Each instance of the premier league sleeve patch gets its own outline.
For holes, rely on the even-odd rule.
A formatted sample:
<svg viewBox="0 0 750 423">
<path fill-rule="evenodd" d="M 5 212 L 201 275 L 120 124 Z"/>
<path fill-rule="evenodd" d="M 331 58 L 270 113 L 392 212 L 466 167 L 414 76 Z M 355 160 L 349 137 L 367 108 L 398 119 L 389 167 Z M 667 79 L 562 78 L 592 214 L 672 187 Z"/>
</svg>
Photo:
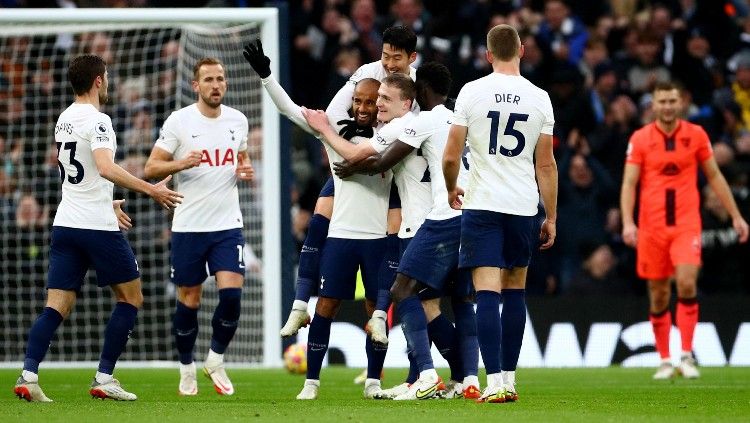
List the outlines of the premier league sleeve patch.
<svg viewBox="0 0 750 423">
<path fill-rule="evenodd" d="M 108 128 L 106 124 L 103 122 L 98 122 L 95 126 L 95 131 L 98 135 L 102 135 L 106 136 L 108 132 Z"/>
</svg>

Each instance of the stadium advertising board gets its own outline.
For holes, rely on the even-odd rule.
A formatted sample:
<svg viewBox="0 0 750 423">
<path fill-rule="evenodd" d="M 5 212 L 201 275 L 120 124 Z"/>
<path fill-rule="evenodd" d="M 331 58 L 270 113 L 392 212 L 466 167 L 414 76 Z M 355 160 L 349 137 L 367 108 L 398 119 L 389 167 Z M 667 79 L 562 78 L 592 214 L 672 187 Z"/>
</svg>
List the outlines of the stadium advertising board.
<svg viewBox="0 0 750 423">
<path fill-rule="evenodd" d="M 650 323 L 642 319 L 648 306 L 645 298 L 588 297 L 584 298 L 527 298 L 528 310 L 526 328 L 519 363 L 520 367 L 604 367 L 612 365 L 627 367 L 656 367 L 659 360 L 654 348 L 654 338 Z M 700 366 L 750 366 L 750 315 L 746 300 L 741 297 L 709 297 L 701 300 L 700 319 L 695 332 L 694 351 Z M 327 360 L 332 364 L 345 364 L 351 367 L 366 367 L 364 323 L 366 322 L 363 301 L 345 302 L 331 329 L 330 351 Z M 391 331 L 389 350 L 385 363 L 386 367 L 407 367 L 406 342 L 399 325 L 395 325 Z M 670 336 L 672 357 L 679 360 L 680 346 L 679 331 L 674 326 Z M 437 367 L 448 367 L 433 345 L 433 358 Z M 306 342 L 307 332 L 305 328 L 299 333 L 298 342 Z M 315 305 L 314 298 L 310 303 L 311 310 Z"/>
</svg>

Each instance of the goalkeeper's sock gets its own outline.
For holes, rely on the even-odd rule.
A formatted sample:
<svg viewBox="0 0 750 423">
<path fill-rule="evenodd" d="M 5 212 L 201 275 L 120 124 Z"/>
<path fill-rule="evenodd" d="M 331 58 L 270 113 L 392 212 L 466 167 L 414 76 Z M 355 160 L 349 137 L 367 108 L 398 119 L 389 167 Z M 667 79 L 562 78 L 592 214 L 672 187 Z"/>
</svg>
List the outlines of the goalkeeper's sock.
<svg viewBox="0 0 750 423">
<path fill-rule="evenodd" d="M 681 345 L 683 353 L 687 353 L 692 351 L 694 332 L 698 321 L 699 309 L 697 298 L 693 297 L 694 298 L 678 298 L 676 309 L 676 323 L 681 336 Z"/>
<path fill-rule="evenodd" d="M 105 332 L 105 337 L 99 364 L 98 371 L 109 375 L 113 374 L 115 365 L 119 357 L 124 350 L 130 334 L 135 324 L 138 309 L 131 304 L 124 302 L 117 302 L 107 325 Z"/>
<path fill-rule="evenodd" d="M 310 221 L 307 233 L 299 258 L 299 263 L 297 283 L 295 295 L 295 300 L 300 300 L 308 303 L 316 282 L 319 278 L 320 264 L 321 253 L 326 241 L 330 220 L 321 214 L 314 214 Z"/>
<path fill-rule="evenodd" d="M 658 313 L 651 313 L 649 317 L 650 322 L 651 322 L 655 338 L 656 349 L 659 355 L 662 360 L 669 359 L 670 355 L 669 346 L 669 341 L 672 324 L 672 317 L 669 308 L 666 309 Z"/>
<path fill-rule="evenodd" d="M 178 301 L 176 306 L 175 313 L 173 320 L 173 325 L 175 338 L 175 342 L 178 353 L 180 363 L 184 365 L 193 363 L 194 359 L 193 352 L 198 333 L 199 326 L 197 317 L 198 309 L 193 309 Z"/>
<path fill-rule="evenodd" d="M 476 294 L 476 300 L 477 306 L 476 310 L 477 332 L 477 336 L 483 361 L 488 375 L 493 374 L 499 374 L 501 370 L 501 354 L 500 350 L 501 328 L 499 309 L 500 301 L 501 297 L 499 293 L 491 290 L 479 290 Z"/>
<path fill-rule="evenodd" d="M 451 380 L 462 380 L 464 376 L 463 373 L 461 358 L 459 354 L 456 329 L 452 323 L 441 313 L 427 325 L 429 339 L 433 342 L 441 355 L 445 358 L 449 365 L 451 374 Z"/>
<path fill-rule="evenodd" d="M 215 310 L 212 320 L 213 333 L 211 343 L 211 349 L 217 353 L 223 354 L 236 332 L 241 310 L 241 304 L 242 288 L 225 288 L 219 290 L 219 302 Z"/>
<path fill-rule="evenodd" d="M 328 348 L 332 320 L 322 316 L 316 313 L 313 318 L 308 333 L 307 356 L 307 379 L 319 380 L 323 360 Z"/>
<path fill-rule="evenodd" d="M 517 366 L 525 328 L 526 318 L 525 289 L 503 289 L 501 292 L 503 304 L 503 308 L 500 321 L 501 323 L 501 352 L 502 356 L 501 365 L 501 370 L 506 371 L 515 371 Z"/>
<path fill-rule="evenodd" d="M 64 319 L 62 315 L 56 310 L 50 307 L 45 307 L 32 326 L 29 332 L 29 336 L 24 363 L 23 370 L 36 374 L 38 371 L 39 363 L 42 361 L 48 350 L 52 339 L 58 327 Z"/>
<path fill-rule="evenodd" d="M 477 377 L 478 372 L 479 346 L 477 338 L 477 322 L 473 304 L 474 303 L 462 301 L 454 301 L 452 305 L 455 318 L 455 323 L 462 366 L 464 377 L 471 376 Z"/>
<path fill-rule="evenodd" d="M 391 304 L 390 290 L 395 280 L 397 270 L 399 265 L 400 249 L 400 241 L 397 234 L 390 234 L 387 236 L 385 256 L 378 274 L 378 289 L 375 307 L 375 310 L 380 310 L 387 312 Z"/>
<path fill-rule="evenodd" d="M 387 346 L 381 346 L 373 343 L 370 336 L 366 336 L 366 353 L 368 361 L 367 374 L 367 379 L 376 379 L 380 380 L 387 351 Z M 386 331 L 387 333 L 387 326 Z"/>
<path fill-rule="evenodd" d="M 419 299 L 416 295 L 411 295 L 397 304 L 397 310 L 402 323 L 403 330 L 409 347 L 413 352 L 417 368 L 421 372 L 434 367 L 430 351 L 430 343 L 427 328 L 427 322 L 422 305 Z"/>
</svg>

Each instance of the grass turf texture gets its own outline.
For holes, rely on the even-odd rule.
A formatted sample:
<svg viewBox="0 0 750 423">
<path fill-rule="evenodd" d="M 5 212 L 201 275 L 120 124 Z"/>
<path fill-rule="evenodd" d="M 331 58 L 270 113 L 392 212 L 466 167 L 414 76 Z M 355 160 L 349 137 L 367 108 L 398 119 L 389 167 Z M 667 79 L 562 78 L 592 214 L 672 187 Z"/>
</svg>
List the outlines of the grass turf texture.
<svg viewBox="0 0 750 423">
<path fill-rule="evenodd" d="M 50 404 L 28 403 L 15 397 L 12 388 L 19 372 L 15 370 L 0 370 L 0 384 L 5 394 L 0 396 L 0 422 L 77 422 L 81 421 L 140 422 L 175 422 L 268 421 L 301 422 L 329 421 L 337 423 L 363 421 L 383 422 L 496 421 L 520 422 L 529 421 L 639 421 L 709 422 L 750 421 L 750 368 L 702 368 L 702 378 L 695 380 L 651 381 L 652 369 L 624 369 L 615 367 L 600 369 L 521 369 L 518 373 L 520 402 L 504 404 L 477 404 L 468 400 L 380 401 L 362 399 L 362 386 L 351 383 L 360 370 L 338 367 L 323 369 L 320 398 L 315 401 L 297 401 L 293 399 L 302 387 L 304 377 L 288 374 L 281 370 L 228 370 L 237 392 L 233 397 L 222 397 L 215 393 L 209 380 L 199 374 L 199 396 L 182 398 L 177 395 L 178 371 L 174 369 L 120 369 L 115 373 L 126 389 L 137 394 L 139 398 L 135 403 L 95 400 L 87 394 L 94 369 L 41 369 L 41 385 L 47 395 L 56 402 Z M 406 370 L 386 369 L 384 387 L 389 387 L 402 381 Z"/>
</svg>

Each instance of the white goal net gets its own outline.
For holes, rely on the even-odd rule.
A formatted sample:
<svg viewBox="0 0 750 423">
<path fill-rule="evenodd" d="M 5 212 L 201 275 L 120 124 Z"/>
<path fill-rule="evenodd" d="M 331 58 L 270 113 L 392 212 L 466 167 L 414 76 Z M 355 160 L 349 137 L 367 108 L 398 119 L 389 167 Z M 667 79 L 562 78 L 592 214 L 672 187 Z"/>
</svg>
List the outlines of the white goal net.
<svg viewBox="0 0 750 423">
<path fill-rule="evenodd" d="M 229 87 L 223 103 L 244 112 L 251 128 L 247 147 L 258 177 L 253 183 L 239 183 L 241 207 L 245 221 L 246 263 L 247 269 L 240 326 L 226 356 L 228 361 L 270 366 L 279 364 L 279 283 L 280 279 L 278 151 L 278 118 L 268 108 L 259 80 L 242 56 L 242 45 L 262 36 L 268 55 L 276 59 L 278 42 L 275 9 L 239 10 L 235 9 L 53 10 L 4 11 L 0 18 L 0 335 L 0 363 L 22 361 L 29 328 L 44 305 L 50 225 L 61 195 L 53 130 L 57 117 L 73 100 L 66 74 L 69 60 L 80 53 L 94 53 L 104 58 L 108 65 L 110 100 L 102 111 L 110 115 L 118 138 L 117 163 L 142 178 L 144 165 L 163 122 L 172 111 L 196 101 L 191 86 L 193 64 L 202 57 L 216 57 L 224 63 Z M 174 288 L 169 279 L 169 238 L 170 216 L 146 196 L 115 189 L 115 198 L 126 198 L 125 207 L 135 224 L 126 234 L 140 263 L 145 301 L 122 361 L 171 361 L 177 359 L 170 326 L 175 303 Z M 97 287 L 91 270 L 70 319 L 60 327 L 45 362 L 81 362 L 98 360 L 103 332 L 113 306 L 111 293 Z M 213 278 L 204 284 L 196 358 L 202 361 L 210 345 L 211 317 L 219 298 Z"/>
</svg>

